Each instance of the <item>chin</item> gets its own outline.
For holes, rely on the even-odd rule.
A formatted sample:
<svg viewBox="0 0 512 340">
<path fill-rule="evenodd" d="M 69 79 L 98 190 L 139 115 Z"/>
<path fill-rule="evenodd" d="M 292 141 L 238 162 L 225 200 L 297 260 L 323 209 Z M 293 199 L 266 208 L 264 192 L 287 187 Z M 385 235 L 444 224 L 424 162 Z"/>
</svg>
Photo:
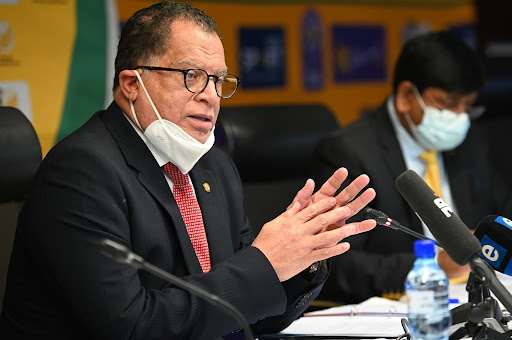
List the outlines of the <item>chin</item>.
<svg viewBox="0 0 512 340">
<path fill-rule="evenodd" d="M 202 132 L 195 136 L 194 138 L 200 142 L 200 143 L 204 144 L 208 139 L 211 133 L 211 131 L 209 131 L 205 133 Z"/>
</svg>

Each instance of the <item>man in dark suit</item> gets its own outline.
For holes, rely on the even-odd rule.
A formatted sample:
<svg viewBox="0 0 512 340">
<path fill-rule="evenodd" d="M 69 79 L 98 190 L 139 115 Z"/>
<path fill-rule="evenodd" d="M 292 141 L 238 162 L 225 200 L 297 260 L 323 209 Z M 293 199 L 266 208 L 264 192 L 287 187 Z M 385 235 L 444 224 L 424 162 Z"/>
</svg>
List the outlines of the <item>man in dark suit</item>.
<svg viewBox="0 0 512 340">
<path fill-rule="evenodd" d="M 489 160 L 485 138 L 480 137 L 478 129 L 475 125 L 468 131 L 470 124 L 469 114 L 484 82 L 482 67 L 476 53 L 455 37 L 445 32 L 438 32 L 417 37 L 406 43 L 396 64 L 394 76 L 394 93 L 374 112 L 367 112 L 362 118 L 321 141 L 314 152 L 313 179 L 320 180 L 327 177 L 329 172 L 341 165 L 347 168 L 352 177 L 365 172 L 371 179 L 371 184 L 378 194 L 371 206 L 417 232 L 432 236 L 396 189 L 394 184 L 397 177 L 408 168 L 423 176 L 428 166 L 422 159 L 423 152 L 432 153 L 437 161 L 441 186 L 438 190 L 444 199 L 470 228 L 474 229 L 482 218 L 489 214 L 502 214 L 510 217 L 510 208 L 504 208 L 506 190 L 497 177 Z M 333 262 L 333 271 L 321 294 L 321 298 L 356 303 L 373 296 L 383 296 L 393 297 L 394 293 L 402 293 L 405 279 L 415 259 L 413 251 L 414 238 L 407 234 L 384 227 L 379 227 L 368 233 L 351 237 L 351 251 L 335 258 Z M 469 266 L 459 267 L 441 250 L 437 260 L 451 279 L 468 277 Z"/>
<path fill-rule="evenodd" d="M 213 147 L 213 131 L 222 98 L 232 97 L 238 84 L 237 77 L 227 74 L 223 46 L 214 20 L 190 5 L 166 1 L 138 11 L 124 26 L 119 42 L 114 83 L 114 101 L 107 110 L 97 112 L 87 123 L 55 146 L 45 158 L 36 175 L 34 187 L 20 215 L 10 267 L 0 326 L 0 335 L 7 339 L 213 339 L 235 331 L 241 326 L 226 311 L 213 306 L 194 295 L 149 274 L 102 256 L 97 243 L 108 238 L 125 246 L 151 263 L 226 300 L 239 309 L 257 333 L 278 332 L 302 313 L 321 288 L 329 269 L 325 260 L 348 250 L 348 243 L 339 241 L 350 235 L 369 230 L 376 224 L 371 221 L 345 225 L 345 220 L 359 211 L 376 196 L 374 190 L 367 190 L 353 201 L 354 197 L 370 180 L 362 175 L 338 195 L 333 195 L 347 176 L 346 169 L 337 170 L 314 195 L 314 181 L 308 180 L 285 213 L 265 224 L 255 240 L 243 209 L 242 186 L 235 166 L 226 154 Z"/>
</svg>

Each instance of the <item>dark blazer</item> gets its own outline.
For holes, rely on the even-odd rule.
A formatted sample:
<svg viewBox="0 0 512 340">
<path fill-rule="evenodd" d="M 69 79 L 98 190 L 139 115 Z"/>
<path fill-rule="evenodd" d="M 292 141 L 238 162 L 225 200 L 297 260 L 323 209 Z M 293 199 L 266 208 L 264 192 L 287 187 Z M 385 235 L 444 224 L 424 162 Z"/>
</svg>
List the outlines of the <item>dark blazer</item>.
<svg viewBox="0 0 512 340">
<path fill-rule="evenodd" d="M 395 179 L 407 169 L 385 103 L 374 112 L 368 112 L 359 120 L 322 140 L 314 151 L 312 176 L 317 183 L 321 183 L 336 169 L 343 166 L 349 170 L 349 179 L 345 183 L 364 173 L 370 177 L 370 186 L 376 190 L 377 196 L 368 206 L 383 212 L 403 225 L 417 232 L 423 233 L 421 222 L 394 186 Z M 405 233 L 378 225 L 373 231 L 348 238 L 352 249 L 332 260 L 333 271 L 321 294 L 321 298 L 340 300 L 351 303 L 358 302 L 373 296 L 402 291 L 405 278 L 414 261 L 413 246 L 415 238 Z M 510 204 L 506 206 L 510 199 L 506 197 L 507 189 L 499 179 L 487 157 L 488 153 L 484 138 L 479 137 L 478 126 L 473 126 L 464 142 L 456 149 L 443 153 L 444 164 L 449 178 L 450 188 L 459 217 L 472 229 L 476 228 L 480 220 L 487 215 L 492 214 L 511 216 Z M 351 220 L 365 219 L 360 214 Z"/>
<path fill-rule="evenodd" d="M 146 272 L 115 262 L 101 254 L 97 248 L 98 239 L 109 238 L 126 246 L 149 262 L 195 285 L 213 293 L 237 307 L 253 326 L 256 333 L 273 333 L 285 327 L 301 314 L 322 287 L 316 278 L 308 282 L 299 275 L 281 284 L 266 257 L 256 248 L 250 246 L 253 239 L 250 226 L 244 213 L 241 183 L 235 166 L 226 154 L 214 147 L 193 168 L 191 176 L 202 212 L 211 255 L 212 271 L 206 274 L 202 273 L 177 205 L 161 169 L 144 143 L 131 126 L 117 105 L 113 103 L 107 110 L 98 112 L 82 127 L 59 143 L 48 153 L 36 175 L 35 186 L 20 215 L 11 261 L 0 329 L 1 338 L 17 339 L 213 339 L 241 328 L 236 320 L 220 309 Z M 207 182 L 211 189 L 208 193 L 202 186 Z"/>
</svg>

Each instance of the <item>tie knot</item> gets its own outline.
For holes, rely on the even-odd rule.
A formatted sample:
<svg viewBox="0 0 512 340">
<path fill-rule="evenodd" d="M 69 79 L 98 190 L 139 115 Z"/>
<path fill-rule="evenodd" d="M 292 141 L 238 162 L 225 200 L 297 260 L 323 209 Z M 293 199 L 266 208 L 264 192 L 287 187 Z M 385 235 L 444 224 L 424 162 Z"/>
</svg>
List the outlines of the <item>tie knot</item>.
<svg viewBox="0 0 512 340">
<path fill-rule="evenodd" d="M 428 165 L 432 164 L 436 164 L 437 160 L 437 155 L 435 150 L 430 150 L 423 152 L 420 156 L 420 158 Z"/>
<path fill-rule="evenodd" d="M 169 162 L 169 163 L 165 164 L 163 167 L 164 172 L 170 177 L 174 185 L 185 185 L 189 184 L 189 178 L 188 174 L 183 174 L 176 165 L 173 164 Z"/>
</svg>

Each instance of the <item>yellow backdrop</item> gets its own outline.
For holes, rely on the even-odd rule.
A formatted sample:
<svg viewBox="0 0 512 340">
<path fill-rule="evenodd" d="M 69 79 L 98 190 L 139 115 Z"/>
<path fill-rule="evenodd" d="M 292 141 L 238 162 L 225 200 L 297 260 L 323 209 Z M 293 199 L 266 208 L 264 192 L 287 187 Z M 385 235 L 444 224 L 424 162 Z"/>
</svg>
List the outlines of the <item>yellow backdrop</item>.
<svg viewBox="0 0 512 340">
<path fill-rule="evenodd" d="M 391 90 L 391 70 L 408 30 L 436 30 L 471 24 L 475 21 L 474 8 L 470 0 L 428 0 L 294 1 L 193 1 L 195 5 L 215 18 L 224 37 L 227 63 L 231 73 L 240 75 L 239 34 L 241 28 L 280 28 L 283 33 L 285 78 L 282 87 L 252 88 L 242 86 L 235 96 L 222 102 L 224 106 L 263 104 L 277 104 L 324 103 L 335 113 L 340 123 L 346 124 L 357 118 L 363 110 L 377 106 Z M 155 2 L 144 0 L 0 0 L 0 104 L 18 107 L 32 120 L 41 142 L 44 155 L 60 139 L 81 125 L 96 111 L 104 108 L 111 101 L 112 68 L 120 24 L 137 10 Z M 385 40 L 379 61 L 384 61 L 385 77 L 370 81 L 336 82 L 333 76 L 334 58 L 332 28 L 338 25 L 378 27 L 384 32 Z M 301 21 L 307 11 L 314 11 L 320 19 L 318 24 L 322 34 L 321 46 L 323 87 L 314 91 L 303 88 Z"/>
</svg>

